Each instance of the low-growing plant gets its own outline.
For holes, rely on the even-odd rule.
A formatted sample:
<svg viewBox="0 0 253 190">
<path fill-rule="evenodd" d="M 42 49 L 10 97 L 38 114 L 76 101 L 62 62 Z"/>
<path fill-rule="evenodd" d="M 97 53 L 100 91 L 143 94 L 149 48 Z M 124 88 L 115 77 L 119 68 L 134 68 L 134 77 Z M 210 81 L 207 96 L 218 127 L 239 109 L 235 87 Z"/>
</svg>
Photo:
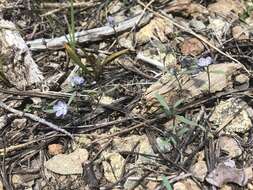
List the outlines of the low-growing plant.
<svg viewBox="0 0 253 190">
<path fill-rule="evenodd" d="M 167 189 L 165 190 L 173 190 L 172 186 L 169 181 L 167 177 L 163 175 L 162 178 L 162 182 L 163 186 Z"/>
<path fill-rule="evenodd" d="M 166 102 L 166 101 L 163 96 L 159 95 L 161 94 L 156 93 L 155 96 L 158 101 L 160 104 L 162 108 L 168 117 L 171 117 L 173 120 L 173 132 L 175 135 L 175 122 L 177 120 L 182 123 L 184 123 L 191 126 L 195 127 L 199 127 L 204 130 L 203 126 L 200 125 L 195 122 L 190 120 L 185 117 L 180 115 L 177 113 L 177 109 L 184 101 L 184 99 L 181 99 L 176 102 L 173 106 L 169 106 Z"/>
<path fill-rule="evenodd" d="M 104 66 L 120 56 L 129 52 L 129 50 L 128 49 L 124 49 L 120 51 L 114 53 L 108 56 L 103 59 L 101 57 L 97 57 L 92 54 L 87 53 L 84 49 L 82 49 L 85 60 L 86 58 L 87 64 L 86 66 L 82 63 L 81 58 L 76 52 L 76 48 L 75 27 L 75 22 L 74 11 L 73 0 L 71 0 L 70 15 L 71 16 L 70 21 L 70 25 L 68 22 L 68 27 L 69 35 L 66 36 L 68 43 L 65 43 L 64 46 L 65 49 L 70 58 L 74 63 L 80 67 L 82 71 L 82 75 L 88 75 L 92 76 L 96 79 L 98 79 L 102 72 Z M 108 21 L 110 25 L 114 30 L 116 35 L 115 25 L 114 18 L 109 16 Z M 92 68 L 90 69 L 89 70 L 87 66 L 88 65 Z"/>
</svg>

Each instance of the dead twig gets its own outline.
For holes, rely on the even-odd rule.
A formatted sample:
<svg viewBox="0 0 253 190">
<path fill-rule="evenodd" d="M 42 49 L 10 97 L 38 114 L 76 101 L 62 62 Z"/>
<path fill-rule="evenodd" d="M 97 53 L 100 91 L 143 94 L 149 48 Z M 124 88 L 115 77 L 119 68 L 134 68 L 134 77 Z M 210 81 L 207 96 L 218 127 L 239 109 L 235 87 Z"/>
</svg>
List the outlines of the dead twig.
<svg viewBox="0 0 253 190">
<path fill-rule="evenodd" d="M 61 98 L 64 99 L 68 99 L 73 95 L 70 93 L 60 92 L 50 91 L 44 92 L 30 91 L 12 90 L 8 89 L 0 88 L 0 92 L 6 94 L 16 95 L 21 96 L 27 96 L 36 97 L 52 99 L 57 99 Z M 78 93 L 76 96 L 77 98 L 81 98 L 85 99 L 81 101 L 84 101 L 89 99 L 89 95 L 83 95 Z"/>
<path fill-rule="evenodd" d="M 84 30 L 80 32 L 76 32 L 74 36 L 77 43 L 81 43 L 98 41 L 106 37 L 113 35 L 115 35 L 115 31 L 118 33 L 124 32 L 124 31 L 128 30 L 133 27 L 136 26 L 136 22 L 140 19 L 141 15 L 139 15 L 132 18 L 119 23 L 114 27 L 114 29 L 110 26 L 105 26 L 103 27 L 86 30 Z M 32 41 L 28 41 L 26 45 L 30 46 L 30 50 L 35 50 L 56 49 L 62 49 L 64 48 L 64 44 L 68 42 L 67 38 L 69 38 L 69 35 L 66 35 L 52 39 L 37 39 Z M 150 14 L 146 14 L 140 21 L 137 25 L 139 27 L 144 25 L 148 23 L 152 17 L 154 15 Z"/>
</svg>

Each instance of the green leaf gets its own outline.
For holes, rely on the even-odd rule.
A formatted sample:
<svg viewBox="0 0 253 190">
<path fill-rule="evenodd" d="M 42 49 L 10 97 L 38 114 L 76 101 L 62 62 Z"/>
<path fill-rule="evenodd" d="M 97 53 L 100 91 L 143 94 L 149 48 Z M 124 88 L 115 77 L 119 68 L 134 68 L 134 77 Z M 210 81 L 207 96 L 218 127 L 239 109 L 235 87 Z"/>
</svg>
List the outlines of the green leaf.
<svg viewBox="0 0 253 190">
<path fill-rule="evenodd" d="M 183 129 L 180 129 L 177 133 L 179 137 L 183 136 L 189 129 L 185 127 L 181 128 Z"/>
<path fill-rule="evenodd" d="M 71 5 L 70 6 L 70 25 L 67 21 L 67 25 L 69 33 L 69 38 L 67 38 L 68 41 L 72 48 L 75 49 L 76 44 L 75 37 L 75 25 L 74 10 L 73 0 L 70 0 Z"/>
<path fill-rule="evenodd" d="M 160 150 L 164 152 L 165 151 L 167 150 L 167 147 L 171 147 L 171 142 L 170 144 L 169 139 L 165 139 L 161 137 L 158 137 L 156 140 L 158 146 Z"/>
<path fill-rule="evenodd" d="M 70 57 L 74 62 L 76 64 L 80 67 L 85 74 L 88 74 L 89 73 L 86 67 L 82 62 L 80 58 L 76 53 L 74 49 L 66 43 L 64 45 L 65 49 Z"/>
<path fill-rule="evenodd" d="M 176 115 L 176 119 L 177 119 L 182 122 L 191 126 L 194 126 L 199 127 L 203 130 L 205 131 L 205 128 L 202 126 L 193 121 L 189 120 L 186 118 L 182 116 L 178 115 Z"/>
<path fill-rule="evenodd" d="M 167 190 L 173 190 L 173 189 L 167 177 L 163 175 L 162 178 L 163 185 L 165 186 Z"/>
<path fill-rule="evenodd" d="M 76 95 L 76 92 L 73 92 L 68 101 L 67 105 L 70 106 L 71 103 L 74 99 Z"/>
<path fill-rule="evenodd" d="M 155 96 L 157 100 L 158 100 L 165 112 L 168 116 L 172 115 L 172 113 L 171 109 L 167 104 L 164 98 L 164 96 L 163 98 L 160 94 L 156 93 L 155 92 Z"/>
<path fill-rule="evenodd" d="M 176 146 L 177 144 L 177 142 L 174 137 L 171 136 L 169 139 L 169 140 L 171 143 L 172 144 Z"/>
<path fill-rule="evenodd" d="M 44 113 L 51 113 L 49 114 L 56 112 L 52 109 L 47 109 L 42 111 L 46 112 Z"/>
<path fill-rule="evenodd" d="M 175 108 L 176 108 L 184 102 L 184 99 L 181 99 L 177 101 L 173 106 Z"/>
<path fill-rule="evenodd" d="M 191 126 L 198 126 L 198 124 L 193 121 L 189 120 L 186 118 L 182 116 L 178 115 L 176 115 L 176 119 L 177 119 L 182 122 Z"/>
</svg>

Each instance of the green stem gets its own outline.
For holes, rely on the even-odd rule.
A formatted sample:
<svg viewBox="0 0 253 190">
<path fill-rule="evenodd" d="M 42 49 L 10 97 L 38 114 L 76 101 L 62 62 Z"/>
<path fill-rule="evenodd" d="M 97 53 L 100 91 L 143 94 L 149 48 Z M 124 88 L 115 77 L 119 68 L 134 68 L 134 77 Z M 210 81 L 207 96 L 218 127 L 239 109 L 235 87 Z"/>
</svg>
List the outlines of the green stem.
<svg viewBox="0 0 253 190">
<path fill-rule="evenodd" d="M 208 79 L 208 90 L 210 94 L 211 92 L 211 88 L 210 90 L 211 84 L 210 77 L 209 66 L 207 66 L 207 70 L 205 71 L 207 71 Z"/>
<path fill-rule="evenodd" d="M 182 87 L 178 77 L 176 73 L 175 75 L 174 75 L 178 83 L 180 90 L 181 91 L 182 91 Z"/>
</svg>

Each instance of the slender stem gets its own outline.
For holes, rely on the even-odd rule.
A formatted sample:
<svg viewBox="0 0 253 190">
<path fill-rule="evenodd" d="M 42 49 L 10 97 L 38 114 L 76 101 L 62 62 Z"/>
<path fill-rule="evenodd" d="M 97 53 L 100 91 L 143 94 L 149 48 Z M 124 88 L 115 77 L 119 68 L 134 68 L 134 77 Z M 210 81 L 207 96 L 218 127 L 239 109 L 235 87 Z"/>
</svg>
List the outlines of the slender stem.
<svg viewBox="0 0 253 190">
<path fill-rule="evenodd" d="M 176 118 L 174 114 L 173 119 L 173 134 L 176 134 Z"/>
<path fill-rule="evenodd" d="M 114 33 L 118 46 L 120 46 L 119 42 L 119 38 L 114 24 L 112 27 L 114 31 L 115 35 Z"/>
<path fill-rule="evenodd" d="M 182 87 L 178 77 L 176 73 L 175 75 L 174 75 L 178 83 L 180 90 L 181 91 L 182 91 Z"/>
<path fill-rule="evenodd" d="M 210 90 L 211 84 L 210 77 L 209 66 L 207 66 L 207 70 L 205 71 L 207 71 L 208 79 L 208 90 L 210 94 L 211 92 L 211 88 Z"/>
</svg>

